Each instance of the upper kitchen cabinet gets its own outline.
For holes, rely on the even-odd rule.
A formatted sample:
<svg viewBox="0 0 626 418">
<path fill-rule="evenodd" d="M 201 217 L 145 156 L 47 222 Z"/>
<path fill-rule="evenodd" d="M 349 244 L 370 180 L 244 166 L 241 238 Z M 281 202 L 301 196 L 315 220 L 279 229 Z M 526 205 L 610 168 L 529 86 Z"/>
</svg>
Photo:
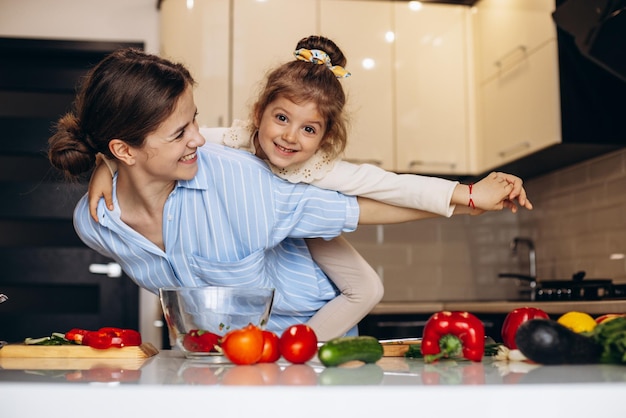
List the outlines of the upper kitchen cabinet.
<svg viewBox="0 0 626 418">
<path fill-rule="evenodd" d="M 195 100 L 199 110 L 198 119 L 200 126 L 230 126 L 233 119 L 248 119 L 249 107 L 255 98 L 259 85 L 268 71 L 277 65 L 292 59 L 295 46 L 300 39 L 317 32 L 317 0 L 300 0 L 296 2 L 289 0 L 258 1 L 254 0 L 196 0 L 192 3 L 181 1 L 163 1 L 161 7 L 161 55 L 185 63 L 197 82 Z"/>
<path fill-rule="evenodd" d="M 230 20 L 229 0 L 195 0 L 189 9 L 185 1 L 165 1 L 161 2 L 160 19 L 161 36 L 160 55 L 186 65 L 197 83 L 194 93 L 194 98 L 199 111 L 198 120 L 200 126 L 227 126 L 230 122 L 229 90 Z"/>
<path fill-rule="evenodd" d="M 480 82 L 485 82 L 490 78 L 497 77 L 501 71 L 521 60 L 525 56 L 531 54 L 556 38 L 556 30 L 551 15 L 555 8 L 554 0 L 480 0 L 472 10 L 475 25 L 477 77 Z"/>
<path fill-rule="evenodd" d="M 394 2 L 394 9 L 396 40 L 395 45 L 395 113 L 397 171 L 436 174 L 466 174 L 474 171 L 473 137 L 470 100 L 473 96 L 470 69 L 471 59 L 469 55 L 470 23 L 468 7 L 440 4 L 426 4 L 416 7 L 417 2 Z"/>
<path fill-rule="evenodd" d="M 321 33 L 336 42 L 347 57 L 347 70 L 351 72 L 351 76 L 341 80 L 347 95 L 347 110 L 350 122 L 350 132 L 345 159 L 357 163 L 370 163 L 388 170 L 396 170 L 395 162 L 393 64 L 393 3 L 378 1 L 327 1 L 321 1 L 320 25 Z"/>
<path fill-rule="evenodd" d="M 480 0 L 473 10 L 475 38 L 477 93 L 477 125 L 480 148 L 479 167 L 484 171 L 492 169 L 561 142 L 560 94 L 558 53 L 555 24 L 550 16 L 556 6 L 552 0 Z"/>
<path fill-rule="evenodd" d="M 272 0 L 268 1 L 248 0 L 233 1 L 232 56 L 231 82 L 232 88 L 232 119 L 248 119 L 251 104 L 252 104 L 267 72 L 277 66 L 293 59 L 296 45 L 300 39 L 317 33 L 317 0 Z"/>
</svg>

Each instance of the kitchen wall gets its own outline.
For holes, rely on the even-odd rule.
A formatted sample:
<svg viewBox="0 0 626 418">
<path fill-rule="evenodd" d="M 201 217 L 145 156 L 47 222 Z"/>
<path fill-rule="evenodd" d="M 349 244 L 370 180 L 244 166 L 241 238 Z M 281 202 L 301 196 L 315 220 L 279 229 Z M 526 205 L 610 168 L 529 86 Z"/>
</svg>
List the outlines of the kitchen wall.
<svg viewBox="0 0 626 418">
<path fill-rule="evenodd" d="M 363 227 L 347 237 L 380 274 L 385 284 L 384 301 L 428 301 L 489 300 L 515 297 L 519 289 L 515 280 L 498 278 L 498 272 L 517 272 L 528 274 L 528 256 L 525 249 L 520 250 L 519 256 L 512 256 L 509 244 L 515 235 L 533 238 L 537 253 L 537 274 L 539 279 L 570 279 L 574 272 L 585 270 L 588 278 L 610 278 L 617 282 L 626 283 L 626 263 L 623 257 L 626 248 L 626 150 L 621 150 L 524 182 L 528 194 L 535 207 L 532 211 L 522 210 L 515 215 L 508 212 L 488 213 L 477 217 L 461 216 L 445 219 L 435 219 L 390 226 Z"/>
</svg>

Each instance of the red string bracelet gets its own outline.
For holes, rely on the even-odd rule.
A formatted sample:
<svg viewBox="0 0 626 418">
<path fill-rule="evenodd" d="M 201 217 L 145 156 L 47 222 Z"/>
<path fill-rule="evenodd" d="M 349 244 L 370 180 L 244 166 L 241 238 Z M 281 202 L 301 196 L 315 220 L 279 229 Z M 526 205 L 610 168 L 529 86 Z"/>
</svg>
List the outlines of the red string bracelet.
<svg viewBox="0 0 626 418">
<path fill-rule="evenodd" d="M 468 207 L 470 207 L 473 209 L 475 209 L 475 205 L 473 200 L 472 197 L 472 191 L 473 183 L 471 183 L 467 186 L 469 186 L 469 198 Z"/>
</svg>

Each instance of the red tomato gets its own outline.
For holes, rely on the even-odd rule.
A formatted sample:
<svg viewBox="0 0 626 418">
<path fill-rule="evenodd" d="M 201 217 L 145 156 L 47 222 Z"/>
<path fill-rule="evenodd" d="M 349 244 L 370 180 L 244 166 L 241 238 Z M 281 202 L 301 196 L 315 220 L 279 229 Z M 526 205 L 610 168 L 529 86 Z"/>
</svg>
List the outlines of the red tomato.
<svg viewBox="0 0 626 418">
<path fill-rule="evenodd" d="M 261 357 L 263 352 L 263 334 L 261 329 L 251 324 L 241 329 L 230 330 L 224 337 L 222 341 L 221 346 L 225 356 L 233 363 L 239 365 L 251 365 L 257 363 Z"/>
<path fill-rule="evenodd" d="M 183 337 L 183 345 L 186 350 L 193 352 L 212 352 L 217 351 L 215 347 L 219 345 L 219 336 L 208 331 L 195 329 L 190 331 Z"/>
<path fill-rule="evenodd" d="M 549 319 L 549 315 L 541 309 L 530 307 L 522 307 L 512 310 L 506 317 L 503 324 L 501 333 L 503 342 L 505 346 L 511 349 L 517 349 L 517 346 L 515 342 L 515 337 L 517 330 L 522 323 L 531 319 L 540 318 Z"/>
<path fill-rule="evenodd" d="M 277 361 L 281 356 L 279 348 L 279 337 L 274 333 L 270 331 L 264 330 L 262 331 L 263 337 L 263 348 L 261 358 L 257 361 L 260 363 L 273 363 Z"/>
<path fill-rule="evenodd" d="M 304 324 L 297 324 L 289 327 L 283 332 L 279 340 L 279 349 L 282 356 L 291 363 L 300 364 L 307 362 L 317 353 L 317 337 L 312 328 Z"/>
</svg>

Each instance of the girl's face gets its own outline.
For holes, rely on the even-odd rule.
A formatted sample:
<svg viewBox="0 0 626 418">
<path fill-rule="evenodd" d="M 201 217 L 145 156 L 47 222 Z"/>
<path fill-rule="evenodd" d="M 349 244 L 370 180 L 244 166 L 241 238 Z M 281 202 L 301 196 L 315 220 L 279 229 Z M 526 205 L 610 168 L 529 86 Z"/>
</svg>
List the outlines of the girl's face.
<svg viewBox="0 0 626 418">
<path fill-rule="evenodd" d="M 145 171 L 148 176 L 168 181 L 175 180 L 188 180 L 194 177 L 197 171 L 197 148 L 205 144 L 205 140 L 200 134 L 196 119 L 197 111 L 193 98 L 192 87 L 188 87 L 178 101 L 171 115 L 161 123 L 157 130 L 148 135 L 143 147 L 139 151 L 137 161 Z"/>
<path fill-rule="evenodd" d="M 260 157 L 268 159 L 273 165 L 279 168 L 287 168 L 295 164 L 299 164 L 311 158 L 318 149 L 326 131 L 325 121 L 318 112 L 316 103 L 310 101 L 297 104 L 285 98 L 280 97 L 267 106 L 258 124 L 258 140 L 261 153 Z"/>
</svg>

